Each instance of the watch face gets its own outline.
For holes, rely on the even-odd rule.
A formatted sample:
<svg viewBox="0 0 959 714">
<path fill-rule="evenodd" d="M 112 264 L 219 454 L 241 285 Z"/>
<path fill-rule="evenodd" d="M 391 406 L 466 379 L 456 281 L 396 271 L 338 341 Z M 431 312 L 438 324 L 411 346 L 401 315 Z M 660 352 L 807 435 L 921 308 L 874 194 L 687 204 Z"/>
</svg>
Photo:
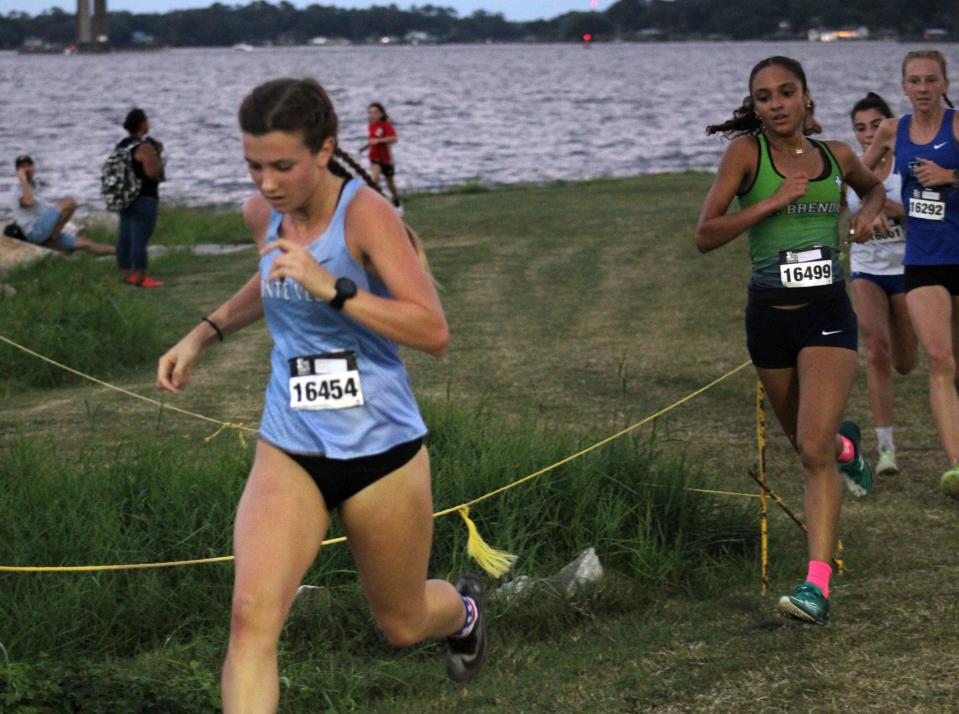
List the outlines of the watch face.
<svg viewBox="0 0 959 714">
<path fill-rule="evenodd" d="M 350 278 L 342 277 L 336 281 L 335 286 L 337 296 L 346 299 L 354 297 L 357 292 L 357 286 Z"/>
</svg>

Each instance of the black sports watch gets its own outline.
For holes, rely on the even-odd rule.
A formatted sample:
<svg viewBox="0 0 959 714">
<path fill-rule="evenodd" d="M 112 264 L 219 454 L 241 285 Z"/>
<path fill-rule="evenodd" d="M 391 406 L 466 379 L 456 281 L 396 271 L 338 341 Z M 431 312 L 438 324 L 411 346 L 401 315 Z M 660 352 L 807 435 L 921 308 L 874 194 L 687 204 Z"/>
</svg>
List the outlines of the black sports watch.
<svg viewBox="0 0 959 714">
<path fill-rule="evenodd" d="M 335 310 L 342 310 L 345 301 L 354 297 L 357 293 L 357 286 L 350 278 L 344 277 L 339 277 L 335 283 L 335 288 L 336 292 L 335 297 L 327 303 Z"/>
</svg>

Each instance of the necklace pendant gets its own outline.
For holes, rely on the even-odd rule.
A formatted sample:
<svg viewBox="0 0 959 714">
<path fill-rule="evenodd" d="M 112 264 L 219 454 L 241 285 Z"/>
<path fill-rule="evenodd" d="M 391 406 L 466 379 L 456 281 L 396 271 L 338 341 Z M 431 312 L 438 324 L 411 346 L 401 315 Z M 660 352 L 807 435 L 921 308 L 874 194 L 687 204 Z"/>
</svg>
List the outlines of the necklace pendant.
<svg viewBox="0 0 959 714">
<path fill-rule="evenodd" d="M 800 155 L 804 153 L 804 149 L 801 147 L 797 147 L 795 150 L 795 154 Z"/>
</svg>

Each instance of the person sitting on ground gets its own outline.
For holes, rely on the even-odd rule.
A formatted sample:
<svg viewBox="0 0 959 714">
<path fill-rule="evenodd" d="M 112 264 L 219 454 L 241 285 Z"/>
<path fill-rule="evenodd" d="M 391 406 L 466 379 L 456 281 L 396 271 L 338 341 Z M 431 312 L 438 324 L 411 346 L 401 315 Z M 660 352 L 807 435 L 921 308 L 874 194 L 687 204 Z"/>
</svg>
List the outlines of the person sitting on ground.
<svg viewBox="0 0 959 714">
<path fill-rule="evenodd" d="M 13 214 L 15 223 L 19 226 L 26 240 L 34 244 L 61 251 L 85 250 L 95 254 L 112 254 L 116 251 L 113 246 L 92 241 L 64 230 L 77 208 L 77 203 L 71 196 L 64 197 L 55 205 L 43 196 L 43 186 L 36 177 L 36 165 L 29 155 L 20 155 L 15 161 L 18 183 L 13 203 Z"/>
</svg>

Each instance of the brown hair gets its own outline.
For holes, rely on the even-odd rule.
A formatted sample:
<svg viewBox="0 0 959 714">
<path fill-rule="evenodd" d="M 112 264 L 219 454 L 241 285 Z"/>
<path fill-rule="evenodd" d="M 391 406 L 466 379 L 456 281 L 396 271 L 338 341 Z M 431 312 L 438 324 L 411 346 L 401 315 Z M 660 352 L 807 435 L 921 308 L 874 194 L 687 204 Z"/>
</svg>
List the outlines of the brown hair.
<svg viewBox="0 0 959 714">
<path fill-rule="evenodd" d="M 239 123 L 242 131 L 255 136 L 261 136 L 272 131 L 298 132 L 302 134 L 304 143 L 314 154 L 320 152 L 325 141 L 329 138 L 336 140 L 338 131 L 338 118 L 329 95 L 314 78 L 279 78 L 262 83 L 243 99 L 238 112 Z M 383 196 L 382 190 L 363 167 L 336 145 L 328 166 L 330 172 L 339 177 L 348 179 L 358 175 L 370 187 Z M 428 267 L 422 242 L 414 230 L 404 223 L 407 235 L 421 261 Z M 349 166 L 349 172 L 342 164 Z"/>
<path fill-rule="evenodd" d="M 947 68 L 946 61 L 942 53 L 937 50 L 928 49 L 930 50 L 914 50 L 907 53 L 904 58 L 902 64 L 902 77 L 905 81 L 907 64 L 914 59 L 926 59 L 936 61 L 939 65 L 944 80 L 948 83 Z M 943 92 L 943 98 L 949 107 L 955 107 L 947 95 Z"/>
<path fill-rule="evenodd" d="M 731 118 L 720 124 L 706 126 L 706 134 L 722 133 L 727 139 L 742 135 L 756 136 L 764 130 L 764 125 L 756 112 L 751 92 L 754 79 L 761 70 L 771 66 L 780 66 L 799 78 L 804 95 L 809 94 L 805 73 L 800 63 L 794 59 L 782 56 L 773 56 L 762 60 L 753 67 L 749 77 L 748 88 L 750 93 L 744 99 L 740 107 L 735 110 Z M 814 118 L 815 105 L 810 97 L 807 107 L 807 112 L 802 133 L 806 136 L 821 132 L 822 128 Z"/>
<path fill-rule="evenodd" d="M 389 121 L 389 117 L 382 103 L 378 102 L 372 102 L 369 106 L 369 108 L 375 108 L 379 111 L 382 116 L 382 121 Z"/>
<path fill-rule="evenodd" d="M 869 91 L 865 97 L 856 102 L 850 113 L 850 119 L 854 120 L 857 113 L 865 111 L 874 110 L 878 111 L 884 118 L 891 118 L 894 116 L 886 101 L 879 94 Z"/>
</svg>

